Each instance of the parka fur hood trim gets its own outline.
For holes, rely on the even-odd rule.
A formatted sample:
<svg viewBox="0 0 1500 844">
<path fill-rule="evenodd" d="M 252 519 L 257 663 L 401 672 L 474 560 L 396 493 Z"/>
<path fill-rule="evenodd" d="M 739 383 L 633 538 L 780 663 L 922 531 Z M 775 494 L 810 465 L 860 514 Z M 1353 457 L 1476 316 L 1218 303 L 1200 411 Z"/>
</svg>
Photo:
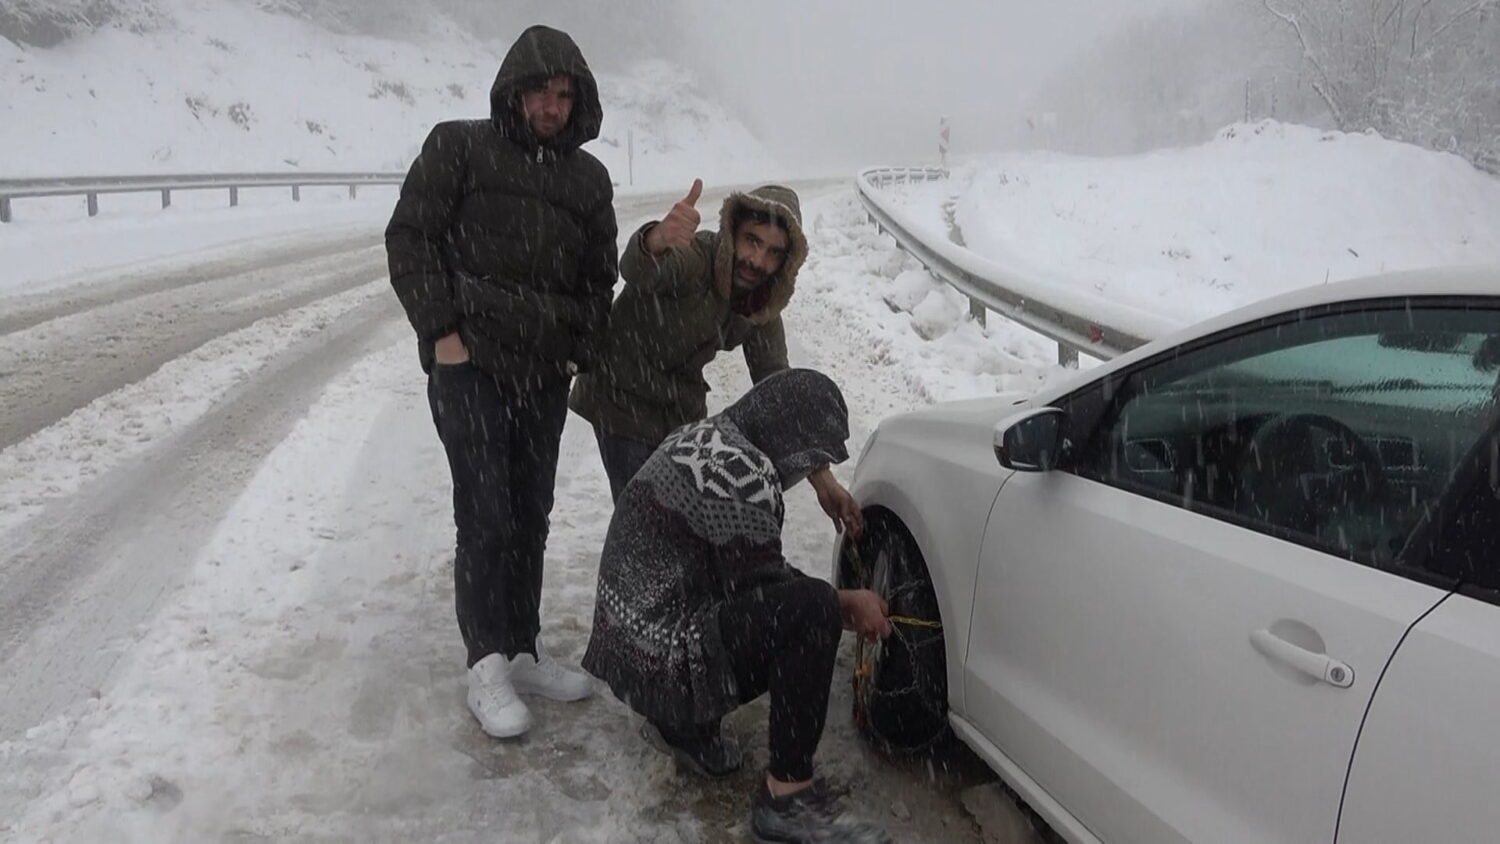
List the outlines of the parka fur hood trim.
<svg viewBox="0 0 1500 844">
<path fill-rule="evenodd" d="M 794 292 L 796 277 L 808 255 L 808 244 L 802 228 L 799 199 L 793 190 L 779 185 L 766 185 L 747 193 L 735 192 L 726 197 L 721 207 L 718 244 L 713 266 L 713 282 L 718 293 L 726 299 L 732 295 L 735 254 L 734 217 L 741 207 L 766 213 L 785 222 L 790 242 L 787 257 L 779 271 L 768 281 L 771 291 L 765 306 L 747 318 L 753 324 L 763 324 L 777 317 L 790 301 Z"/>
</svg>

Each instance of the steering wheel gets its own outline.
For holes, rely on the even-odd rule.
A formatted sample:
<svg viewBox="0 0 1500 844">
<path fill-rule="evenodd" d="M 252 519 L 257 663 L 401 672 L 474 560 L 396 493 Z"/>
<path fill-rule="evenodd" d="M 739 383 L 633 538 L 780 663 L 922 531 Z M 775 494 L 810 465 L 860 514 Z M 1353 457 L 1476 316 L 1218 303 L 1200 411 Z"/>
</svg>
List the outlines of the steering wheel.
<svg viewBox="0 0 1500 844">
<path fill-rule="evenodd" d="M 1239 456 L 1238 476 L 1239 510 L 1277 526 L 1314 535 L 1323 520 L 1332 510 L 1378 506 L 1385 498 L 1384 467 L 1376 450 L 1343 422 L 1321 413 L 1276 414 L 1258 426 Z M 1334 466 L 1328 458 L 1327 443 L 1338 441 L 1352 460 L 1347 467 Z"/>
</svg>

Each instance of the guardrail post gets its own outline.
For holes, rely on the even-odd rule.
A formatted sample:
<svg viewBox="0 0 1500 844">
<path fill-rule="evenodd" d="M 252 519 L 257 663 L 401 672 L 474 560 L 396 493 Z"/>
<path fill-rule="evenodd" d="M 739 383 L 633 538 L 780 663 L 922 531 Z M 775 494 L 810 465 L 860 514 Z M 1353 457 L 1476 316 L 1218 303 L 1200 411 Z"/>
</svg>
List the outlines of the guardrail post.
<svg viewBox="0 0 1500 844">
<path fill-rule="evenodd" d="M 91 192 L 86 194 L 87 208 L 88 216 L 91 217 L 97 216 L 98 212 L 98 194 Z"/>
<path fill-rule="evenodd" d="M 229 186 L 229 203 L 230 207 L 237 207 L 239 203 L 238 186 Z"/>
<path fill-rule="evenodd" d="M 300 202 L 300 185 L 291 185 L 291 194 L 293 202 Z"/>
<path fill-rule="evenodd" d="M 349 199 L 353 200 L 357 198 L 357 186 L 353 184 L 349 184 Z"/>
<path fill-rule="evenodd" d="M 987 326 L 987 309 L 985 305 L 977 299 L 969 297 L 970 311 L 970 316 L 982 327 Z"/>
<path fill-rule="evenodd" d="M 1077 349 L 1060 343 L 1058 345 L 1058 362 L 1060 366 L 1070 369 L 1077 369 L 1079 365 L 1079 353 Z"/>
<path fill-rule="evenodd" d="M 170 189 L 164 189 L 161 190 L 161 207 L 165 209 L 169 208 L 171 204 L 171 193 Z"/>
<path fill-rule="evenodd" d="M 7 223 L 11 222 L 12 218 L 11 201 L 9 196 L 0 197 L 0 223 Z"/>
</svg>

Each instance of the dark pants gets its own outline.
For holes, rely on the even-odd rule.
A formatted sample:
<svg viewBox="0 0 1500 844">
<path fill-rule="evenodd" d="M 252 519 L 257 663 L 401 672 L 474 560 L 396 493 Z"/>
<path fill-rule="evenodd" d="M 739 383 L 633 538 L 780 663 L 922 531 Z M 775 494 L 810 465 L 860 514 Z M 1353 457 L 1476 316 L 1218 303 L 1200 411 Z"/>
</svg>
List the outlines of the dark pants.
<svg viewBox="0 0 1500 844">
<path fill-rule="evenodd" d="M 654 452 L 658 444 L 641 441 L 608 433 L 596 424 L 594 429 L 602 461 L 609 479 L 613 501 L 617 502 L 626 485 L 634 476 Z"/>
<path fill-rule="evenodd" d="M 456 534 L 455 594 L 458 622 L 467 648 L 469 666 L 493 652 L 510 658 L 521 653 L 535 653 L 544 558 L 561 436 L 566 417 L 567 384 L 517 393 L 472 364 L 435 365 L 429 377 L 428 394 L 435 424 L 447 454 L 453 481 Z"/>
<path fill-rule="evenodd" d="M 813 776 L 813 758 L 825 726 L 831 683 L 842 624 L 836 591 L 827 582 L 804 577 L 756 590 L 731 600 L 720 610 L 720 630 L 744 704 L 770 691 L 769 731 L 770 775 L 785 782 L 805 781 Z"/>
</svg>

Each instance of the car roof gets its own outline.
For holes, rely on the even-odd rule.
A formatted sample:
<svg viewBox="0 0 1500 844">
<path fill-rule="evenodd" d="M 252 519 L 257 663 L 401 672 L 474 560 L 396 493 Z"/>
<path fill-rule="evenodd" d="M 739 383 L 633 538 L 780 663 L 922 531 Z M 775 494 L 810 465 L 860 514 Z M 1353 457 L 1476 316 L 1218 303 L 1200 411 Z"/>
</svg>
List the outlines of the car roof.
<svg viewBox="0 0 1500 844">
<path fill-rule="evenodd" d="M 1500 306 L 1500 265 L 1474 265 L 1423 269 L 1389 273 L 1306 287 L 1273 296 L 1187 326 L 1160 337 L 1132 351 L 1049 387 L 1036 396 L 1043 402 L 1049 402 L 1107 373 L 1176 346 L 1243 324 L 1289 312 L 1331 304 L 1393 298 L 1446 296 L 1491 298 Z"/>
<path fill-rule="evenodd" d="M 1500 297 L 1500 265 L 1447 267 L 1389 273 L 1300 288 L 1249 304 L 1194 326 L 1199 327 L 1214 326 L 1203 333 L 1268 316 L 1304 308 L 1342 302 L 1410 296 L 1487 296 Z"/>
</svg>

